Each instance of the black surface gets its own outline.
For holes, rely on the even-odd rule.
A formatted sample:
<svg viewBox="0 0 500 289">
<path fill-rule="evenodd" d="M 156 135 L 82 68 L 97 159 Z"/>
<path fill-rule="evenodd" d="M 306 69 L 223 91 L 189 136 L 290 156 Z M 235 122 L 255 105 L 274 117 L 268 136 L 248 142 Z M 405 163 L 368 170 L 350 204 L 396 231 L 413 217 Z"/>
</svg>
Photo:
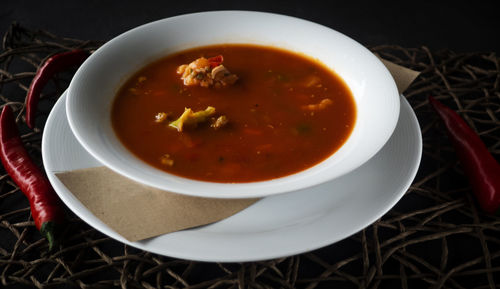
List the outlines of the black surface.
<svg viewBox="0 0 500 289">
<path fill-rule="evenodd" d="M 85 39 L 100 40 L 108 40 L 133 27 L 167 17 L 188 13 L 213 10 L 250 10 L 271 12 L 294 16 L 316 22 L 332 28 L 353 38 L 364 45 L 396 44 L 408 47 L 427 45 L 431 50 L 449 48 L 456 51 L 485 51 L 500 52 L 500 19 L 497 6 L 498 1 L 338 1 L 245 1 L 238 0 L 210 1 L 168 1 L 152 0 L 130 1 L 70 1 L 66 0 L 48 1 L 7 0 L 0 3 L 0 32 L 4 32 L 12 21 L 16 21 L 30 28 L 45 29 L 62 36 Z"/>
</svg>

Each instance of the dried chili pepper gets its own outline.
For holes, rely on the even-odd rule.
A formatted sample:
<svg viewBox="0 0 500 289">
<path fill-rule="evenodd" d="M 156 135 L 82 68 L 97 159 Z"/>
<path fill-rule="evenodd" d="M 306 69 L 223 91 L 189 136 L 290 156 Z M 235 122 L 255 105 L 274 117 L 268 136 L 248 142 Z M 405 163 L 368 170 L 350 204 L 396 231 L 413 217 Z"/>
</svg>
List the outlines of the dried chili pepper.
<svg viewBox="0 0 500 289">
<path fill-rule="evenodd" d="M 477 135 L 456 112 L 430 96 L 428 100 L 441 119 L 446 127 L 448 136 L 452 143 L 462 165 L 464 171 L 473 189 L 475 195 L 482 209 L 489 213 L 499 213 L 500 205 L 500 165 L 490 153 L 485 145 Z"/>
<path fill-rule="evenodd" d="M 64 71 L 72 66 L 81 64 L 90 54 L 86 51 L 77 49 L 70 51 L 56 54 L 48 58 L 38 70 L 30 85 L 26 99 L 26 120 L 27 124 L 30 128 L 34 128 L 35 122 L 35 117 L 39 98 L 44 87 L 47 83 L 56 73 Z"/>
<path fill-rule="evenodd" d="M 12 110 L 8 105 L 4 106 L 0 116 L 0 157 L 4 167 L 7 172 L 29 200 L 31 211 L 36 227 L 49 242 L 49 251 L 53 248 L 57 242 L 56 235 L 57 228 L 64 222 L 64 213 L 60 202 L 50 183 L 47 178 L 31 159 L 21 140 Z"/>
</svg>

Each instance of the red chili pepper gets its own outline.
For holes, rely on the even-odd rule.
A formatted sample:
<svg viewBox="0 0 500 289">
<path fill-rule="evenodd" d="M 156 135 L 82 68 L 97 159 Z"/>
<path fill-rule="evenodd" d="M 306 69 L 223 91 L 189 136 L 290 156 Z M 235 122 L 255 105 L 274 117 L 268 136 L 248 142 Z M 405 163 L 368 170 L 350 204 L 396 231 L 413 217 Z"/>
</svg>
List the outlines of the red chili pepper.
<svg viewBox="0 0 500 289">
<path fill-rule="evenodd" d="M 32 214 L 36 227 L 49 242 L 49 250 L 51 250 L 57 242 L 55 234 L 58 228 L 64 221 L 64 213 L 59 200 L 50 183 L 47 178 L 31 159 L 22 142 L 20 137 L 12 110 L 8 105 L 4 106 L 0 116 L 0 157 L 3 164 L 4 168 L 28 199 L 30 204 Z"/>
<path fill-rule="evenodd" d="M 500 205 L 500 165 L 490 153 L 485 145 L 478 136 L 457 113 L 430 96 L 429 101 L 432 106 L 438 114 L 446 127 L 449 138 L 452 142 L 461 163 L 464 171 L 472 187 L 478 201 L 483 210 L 489 213 L 499 213 Z"/>
<path fill-rule="evenodd" d="M 42 66 L 38 69 L 36 74 L 31 83 L 26 100 L 26 120 L 27 124 L 30 128 L 34 128 L 35 122 L 35 117 L 39 98 L 44 87 L 51 78 L 57 73 L 65 70 L 72 66 L 81 64 L 90 54 L 86 51 L 77 49 L 70 51 L 56 54 L 47 59 Z"/>
<path fill-rule="evenodd" d="M 213 56 L 215 57 L 208 58 L 208 60 L 210 64 L 211 68 L 214 68 L 222 64 L 223 60 L 223 56 L 221 55 L 217 55 L 219 56 Z"/>
</svg>

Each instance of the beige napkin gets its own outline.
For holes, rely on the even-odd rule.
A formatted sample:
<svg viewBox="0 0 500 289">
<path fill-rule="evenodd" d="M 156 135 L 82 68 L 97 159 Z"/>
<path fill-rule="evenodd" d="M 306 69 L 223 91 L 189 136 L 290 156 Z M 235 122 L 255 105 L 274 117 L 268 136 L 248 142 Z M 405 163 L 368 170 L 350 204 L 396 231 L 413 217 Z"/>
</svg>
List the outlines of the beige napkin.
<svg viewBox="0 0 500 289">
<path fill-rule="evenodd" d="M 55 174 L 61 181 L 94 215 L 129 241 L 136 241 L 171 232 L 215 222 L 230 216 L 246 208 L 259 199 L 220 199 L 193 197 L 167 192 L 140 184 L 120 175 L 105 167 L 95 167 Z"/>
<path fill-rule="evenodd" d="M 219 199 L 192 197 L 181 195 L 159 190 L 136 183 L 116 173 L 105 167 L 96 167 L 59 173 L 55 174 L 81 203 L 87 207 L 95 216 L 129 241 L 137 241 L 167 233 L 212 223 L 233 215 L 255 203 L 259 199 Z M 399 92 L 403 92 L 418 75 L 418 73 L 390 62 L 382 60 L 391 73 L 396 82 Z"/>
<path fill-rule="evenodd" d="M 412 70 L 402 66 L 398 65 L 386 60 L 379 58 L 390 72 L 396 83 L 399 93 L 403 93 L 418 76 L 419 72 Z"/>
</svg>

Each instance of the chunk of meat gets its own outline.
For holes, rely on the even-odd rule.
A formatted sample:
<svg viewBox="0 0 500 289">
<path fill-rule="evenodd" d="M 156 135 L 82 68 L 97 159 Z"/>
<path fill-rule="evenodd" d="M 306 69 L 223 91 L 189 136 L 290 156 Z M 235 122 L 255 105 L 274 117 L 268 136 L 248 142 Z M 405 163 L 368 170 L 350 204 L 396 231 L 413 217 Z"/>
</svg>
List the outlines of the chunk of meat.
<svg viewBox="0 0 500 289">
<path fill-rule="evenodd" d="M 177 68 L 177 73 L 181 74 L 181 78 L 186 86 L 198 85 L 202 87 L 210 87 L 214 86 L 219 87 L 233 84 L 237 81 L 238 77 L 222 65 L 223 57 L 220 55 L 218 56 L 207 59 L 203 57 L 197 59 L 191 63 L 182 65 Z"/>
<path fill-rule="evenodd" d="M 219 83 L 225 86 L 226 85 L 231 85 L 235 83 L 237 81 L 238 77 L 234 74 L 233 74 L 225 67 L 222 64 L 212 69 L 211 74 L 212 80 L 213 78 L 216 83 Z"/>
</svg>

